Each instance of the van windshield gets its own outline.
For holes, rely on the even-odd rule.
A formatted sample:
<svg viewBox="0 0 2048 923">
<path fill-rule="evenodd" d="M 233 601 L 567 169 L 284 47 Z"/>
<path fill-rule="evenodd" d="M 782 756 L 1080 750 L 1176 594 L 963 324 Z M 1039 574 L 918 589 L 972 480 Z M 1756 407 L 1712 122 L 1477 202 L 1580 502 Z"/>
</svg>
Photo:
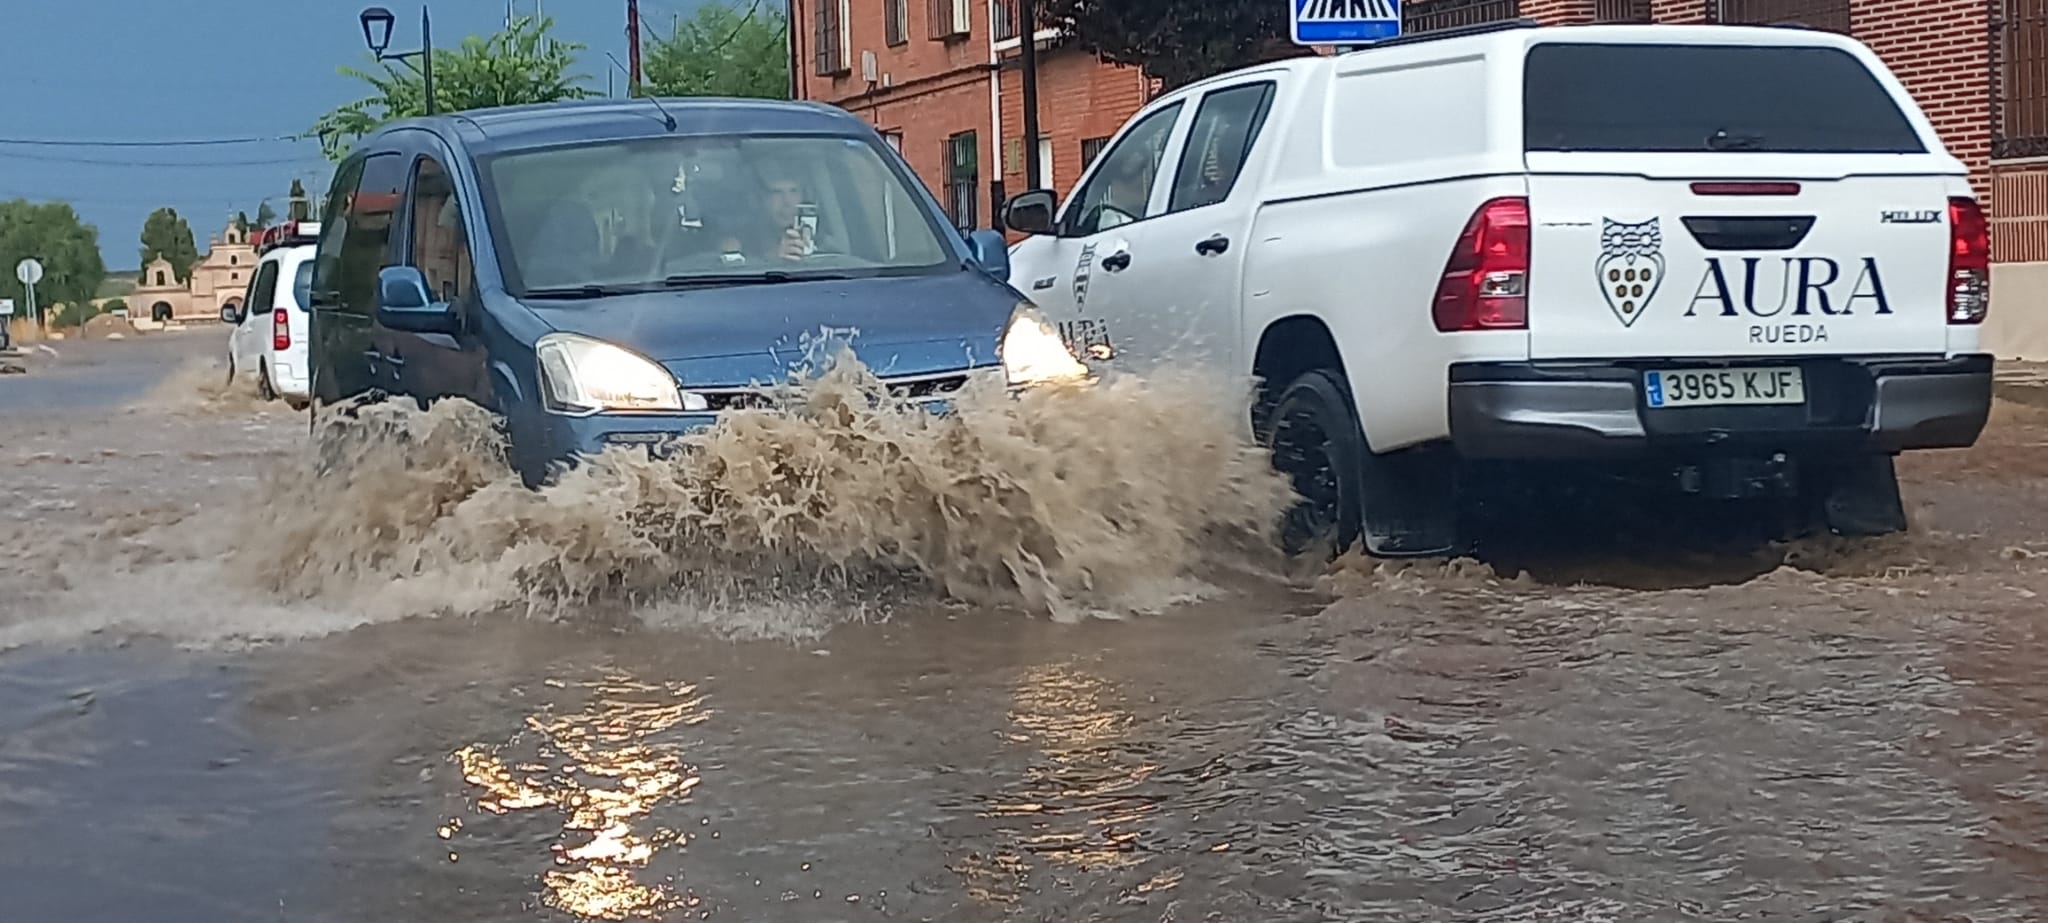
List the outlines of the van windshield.
<svg viewBox="0 0 2048 923">
<path fill-rule="evenodd" d="M 514 294 L 535 297 L 578 297 L 624 291 L 807 278 L 920 274 L 944 271 L 956 262 L 940 236 L 942 228 L 873 144 L 840 136 L 664 136 L 498 154 L 482 163 L 484 194 L 504 274 Z"/>
<path fill-rule="evenodd" d="M 1858 59 L 1840 49 L 1821 47 L 1545 42 L 1532 46 L 1526 58 L 1524 92 L 1524 143 L 1527 151 L 1794 153 L 1924 153 L 1926 149 L 1914 127 L 1887 89 Z"/>
</svg>

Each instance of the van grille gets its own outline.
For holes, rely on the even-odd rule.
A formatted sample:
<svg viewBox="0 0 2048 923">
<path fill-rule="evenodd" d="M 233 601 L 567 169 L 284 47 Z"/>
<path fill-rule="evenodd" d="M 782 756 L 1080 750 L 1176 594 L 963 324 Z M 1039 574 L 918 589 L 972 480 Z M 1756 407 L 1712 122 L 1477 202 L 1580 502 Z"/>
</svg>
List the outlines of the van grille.
<svg viewBox="0 0 2048 923">
<path fill-rule="evenodd" d="M 914 401 L 929 401 L 942 399 L 963 387 L 969 378 L 966 373 L 950 372 L 935 375 L 907 376 L 881 379 L 891 395 L 899 399 Z M 749 387 L 733 388 L 689 389 L 705 397 L 712 412 L 768 407 L 773 405 L 769 389 Z"/>
</svg>

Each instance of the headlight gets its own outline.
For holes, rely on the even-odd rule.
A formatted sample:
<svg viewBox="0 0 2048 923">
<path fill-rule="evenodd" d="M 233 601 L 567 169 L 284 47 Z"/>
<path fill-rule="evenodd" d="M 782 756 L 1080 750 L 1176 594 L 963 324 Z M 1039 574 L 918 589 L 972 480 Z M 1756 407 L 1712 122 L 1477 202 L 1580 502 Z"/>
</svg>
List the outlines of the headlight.
<svg viewBox="0 0 2048 923">
<path fill-rule="evenodd" d="M 1010 385 L 1032 385 L 1055 381 L 1083 380 L 1089 376 L 1089 369 L 1078 360 L 1052 326 L 1034 306 L 1022 302 L 1014 311 L 999 345 L 999 354 Z"/>
<path fill-rule="evenodd" d="M 709 409 L 702 395 L 682 393 L 673 375 L 656 363 L 616 344 L 577 335 L 556 333 L 543 336 L 536 345 L 544 402 L 550 412 L 584 416 L 604 411 L 672 411 Z"/>
</svg>

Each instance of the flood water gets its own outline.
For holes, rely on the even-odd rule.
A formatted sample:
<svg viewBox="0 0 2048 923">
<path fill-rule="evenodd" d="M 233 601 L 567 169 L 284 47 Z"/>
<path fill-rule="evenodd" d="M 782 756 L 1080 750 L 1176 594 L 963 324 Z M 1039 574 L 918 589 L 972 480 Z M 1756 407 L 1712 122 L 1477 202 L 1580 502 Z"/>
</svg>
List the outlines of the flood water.
<svg viewBox="0 0 2048 923">
<path fill-rule="evenodd" d="M 551 499 L 499 491 L 460 414 L 395 418 L 406 453 L 359 455 L 315 478 L 305 416 L 224 394 L 202 363 L 220 350 L 210 331 L 78 347 L 105 367 L 163 379 L 134 400 L 0 409 L 0 416 L 0 860 L 4 920 L 417 920 L 2016 921 L 2048 918 L 2048 635 L 2048 387 L 2013 381 L 1981 446 L 1902 461 L 1915 533 L 1880 542 L 1816 541 L 1734 557 L 1580 538 L 1513 562 L 1387 567 L 1346 560 L 1322 574 L 1286 575 L 1244 548 L 1271 496 L 1198 411 L 1137 393 L 1061 415 L 937 437 L 855 419 L 867 441 L 794 427 L 733 436 L 721 466 L 607 471 Z M 1153 448 L 1081 447 L 1108 424 Z M 1031 450 L 1064 445 L 1058 470 Z"/>
</svg>

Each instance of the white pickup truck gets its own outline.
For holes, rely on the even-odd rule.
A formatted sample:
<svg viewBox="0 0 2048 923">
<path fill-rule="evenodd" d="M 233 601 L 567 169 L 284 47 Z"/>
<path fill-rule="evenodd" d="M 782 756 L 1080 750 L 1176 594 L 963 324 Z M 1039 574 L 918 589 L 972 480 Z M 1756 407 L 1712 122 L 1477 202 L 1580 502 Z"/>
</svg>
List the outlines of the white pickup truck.
<svg viewBox="0 0 2048 923">
<path fill-rule="evenodd" d="M 1016 195 L 1003 208 L 1008 227 L 1032 235 L 1012 248 L 1012 280 L 1061 330 L 1077 353 L 1110 370 L 1172 362 L 1216 363 L 1259 383 L 1250 421 L 1303 495 L 1293 543 L 1320 535 L 1385 557 L 1462 552 L 1461 511 L 1500 467 L 1609 472 L 1707 498 L 1748 499 L 1806 529 L 1869 536 L 1907 527 L 1891 462 L 1898 451 L 1972 445 L 1990 412 L 1992 361 L 1978 343 L 1989 300 L 1988 226 L 1966 175 L 1902 85 L 1867 47 L 1845 36 L 1796 28 L 1650 25 L 1536 26 L 1526 20 L 1396 39 L 1361 51 L 1254 66 L 1184 87 L 1149 104 L 1117 133 L 1062 206 L 1045 190 Z"/>
</svg>

